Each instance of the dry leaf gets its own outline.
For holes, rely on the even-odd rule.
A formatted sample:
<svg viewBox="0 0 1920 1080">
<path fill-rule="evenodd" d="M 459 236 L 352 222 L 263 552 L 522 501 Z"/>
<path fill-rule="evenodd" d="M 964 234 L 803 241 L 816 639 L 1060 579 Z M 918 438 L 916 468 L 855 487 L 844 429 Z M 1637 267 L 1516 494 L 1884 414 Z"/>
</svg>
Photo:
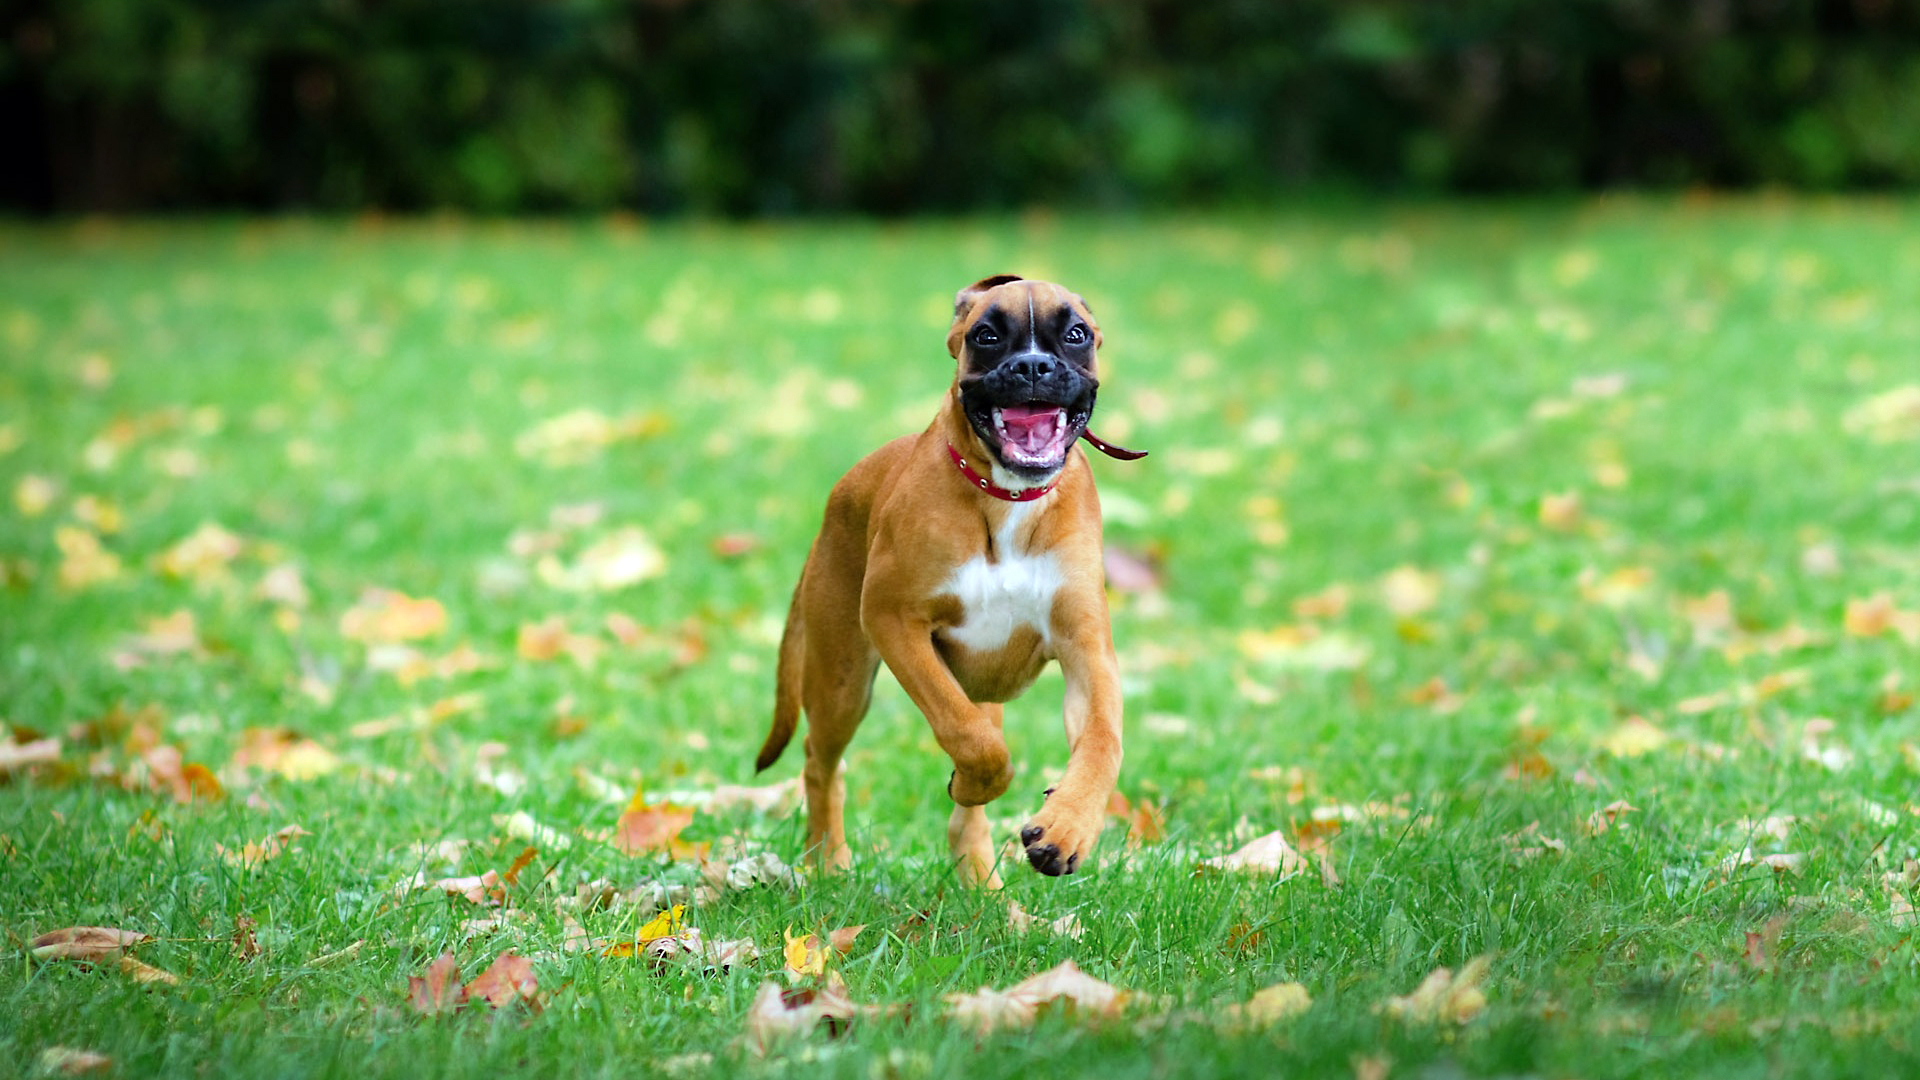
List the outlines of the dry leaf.
<svg viewBox="0 0 1920 1080">
<path fill-rule="evenodd" d="M 172 578 L 204 582 L 223 576 L 229 564 L 242 553 L 244 542 L 237 536 L 216 523 L 208 522 L 158 555 L 154 563 L 162 573 Z"/>
<path fill-rule="evenodd" d="M 1904 384 L 1865 399 L 1850 408 L 1842 417 L 1842 428 L 1851 434 L 1861 435 L 1876 443 L 1887 443 L 1920 438 L 1920 384 Z"/>
<path fill-rule="evenodd" d="M 538 1009 L 538 983 L 533 971 L 531 960 L 509 950 L 498 955 L 490 966 L 464 988 L 464 994 L 468 1000 L 484 1000 L 497 1009 L 519 1001 Z"/>
<path fill-rule="evenodd" d="M 665 555 L 642 528 L 629 525 L 608 534 L 582 550 L 570 566 L 551 553 L 536 562 L 535 573 L 544 584 L 557 589 L 576 592 L 619 590 L 663 575 L 667 569 Z"/>
<path fill-rule="evenodd" d="M 19 744 L 10 734 L 0 741 L 0 776 L 35 766 L 54 762 L 59 759 L 62 744 L 58 738 L 42 738 Z"/>
<path fill-rule="evenodd" d="M 1260 874 L 1276 874 L 1285 879 L 1308 869 L 1307 860 L 1289 844 L 1283 831 L 1276 830 L 1251 841 L 1229 854 L 1203 860 L 1195 874 L 1203 873 L 1209 869 Z"/>
<path fill-rule="evenodd" d="M 113 1058 L 93 1051 L 61 1046 L 51 1046 L 42 1050 L 37 1060 L 38 1068 L 44 1074 L 81 1075 L 110 1070 L 113 1064 Z"/>
<path fill-rule="evenodd" d="M 1576 532 L 1584 523 L 1584 512 L 1581 498 L 1577 492 L 1548 493 L 1540 499 L 1537 517 L 1542 527 L 1561 532 Z"/>
<path fill-rule="evenodd" d="M 705 843 L 687 843 L 679 840 L 679 833 L 693 821 L 695 810 L 667 803 L 650 806 L 645 802 L 642 791 L 638 787 L 617 822 L 612 840 L 613 846 L 624 854 L 633 855 L 655 852 L 667 852 L 677 857 L 687 855 L 698 857 L 704 854 L 709 845 Z"/>
<path fill-rule="evenodd" d="M 65 525 L 55 528 L 55 542 L 62 558 L 56 575 L 62 588 L 80 589 L 114 580 L 120 575 L 121 566 L 119 557 L 104 549 L 98 536 L 86 529 Z"/>
<path fill-rule="evenodd" d="M 548 662 L 565 655 L 583 668 L 592 665 L 604 649 L 604 645 L 599 639 L 571 632 L 561 616 L 552 616 L 539 622 L 522 624 L 519 628 L 516 643 L 516 651 L 521 658 L 534 662 Z"/>
<path fill-rule="evenodd" d="M 499 872 L 490 870 L 480 875 L 447 877 L 432 881 L 428 887 L 441 890 L 451 896 L 459 896 L 474 904 L 484 906 L 500 906 L 505 901 L 505 889 Z"/>
<path fill-rule="evenodd" d="M 952 1015 L 956 1021 L 982 1035 L 1001 1030 L 1030 1026 L 1042 1006 L 1061 1008 L 1076 1016 L 1097 1019 L 1115 1016 L 1130 1000 L 1127 992 L 1085 974 L 1070 959 L 1003 991 L 984 988 L 974 994 L 951 994 L 945 999 L 953 1006 Z"/>
<path fill-rule="evenodd" d="M 396 591 L 376 588 L 367 590 L 356 605 L 342 615 L 339 622 L 339 631 L 343 637 L 368 644 L 392 644 L 434 636 L 444 631 L 447 621 L 445 609 L 436 599 L 411 597 Z"/>
<path fill-rule="evenodd" d="M 116 963 L 120 971 L 138 983 L 152 985 L 177 985 L 180 981 L 179 977 L 171 973 L 146 964 L 129 955 L 121 955 Z"/>
<path fill-rule="evenodd" d="M 415 1012 L 425 1015 L 450 1014 L 467 1002 L 467 992 L 461 982 L 456 960 L 452 952 L 445 952 L 430 964 L 424 976 L 408 976 L 409 1000 Z"/>
<path fill-rule="evenodd" d="M 790 927 L 785 932 L 786 943 L 783 950 L 783 957 L 786 970 L 792 975 L 798 977 L 824 975 L 827 947 L 816 935 L 795 936 Z"/>
<path fill-rule="evenodd" d="M 1624 800 L 1617 800 L 1589 815 L 1582 823 L 1582 829 L 1587 835 L 1596 836 L 1606 833 L 1617 824 L 1617 819 L 1626 814 L 1638 812 L 1638 808 L 1633 806 Z M 1620 823 L 1623 828 L 1625 823 Z"/>
<path fill-rule="evenodd" d="M 1024 933 L 1039 929 L 1045 930 L 1055 935 L 1077 940 L 1081 938 L 1085 931 L 1076 914 L 1070 913 L 1050 921 L 1028 914 L 1016 901 L 1009 904 L 1009 925 L 1016 931 Z"/>
<path fill-rule="evenodd" d="M 1618 757 L 1634 757 L 1643 755 L 1657 749 L 1668 741 L 1670 737 L 1667 733 L 1638 715 L 1629 718 L 1601 739 L 1600 744 L 1609 754 Z"/>
<path fill-rule="evenodd" d="M 1311 996 L 1302 984 L 1295 982 L 1283 982 L 1266 987 L 1257 992 L 1245 1003 L 1229 1005 L 1221 1010 L 1220 1020 L 1226 1026 L 1236 1029 L 1249 1029 L 1269 1026 L 1305 1012 L 1312 1004 Z"/>
<path fill-rule="evenodd" d="M 1875 637 L 1891 633 L 1897 635 L 1909 644 L 1920 644 L 1920 612 L 1906 611 L 1898 607 L 1891 593 L 1883 591 L 1862 599 L 1848 600 L 1842 622 L 1848 635 L 1859 637 Z"/>
<path fill-rule="evenodd" d="M 30 954 L 37 959 L 62 959 L 95 960 L 121 953 L 128 949 L 152 940 L 150 936 L 136 932 L 114 928 L 91 926 L 65 928 L 41 934 L 29 943 Z"/>
<path fill-rule="evenodd" d="M 1472 1020 L 1484 1009 L 1486 1002 L 1483 986 L 1490 970 L 1490 957 L 1482 955 L 1467 962 L 1457 974 L 1447 967 L 1436 968 L 1410 995 L 1389 998 L 1383 1006 L 1387 1014 L 1409 1022 L 1425 1024 L 1464 1024 Z"/>
<path fill-rule="evenodd" d="M 1115 790 L 1109 798 L 1108 814 L 1125 822 L 1127 826 L 1127 846 L 1131 851 L 1144 845 L 1163 841 L 1165 834 L 1165 808 L 1159 802 L 1143 799 L 1137 803 L 1130 802 L 1123 794 Z"/>
<path fill-rule="evenodd" d="M 240 867 L 255 865 L 271 860 L 290 850 L 299 850 L 292 844 L 297 838 L 311 835 L 308 831 L 297 825 L 288 825 L 259 841 L 250 841 L 237 851 L 215 843 L 215 850 L 229 865 Z"/>
<path fill-rule="evenodd" d="M 1441 580 L 1438 575 L 1415 567 L 1402 565 L 1384 575 L 1379 584 L 1382 603 L 1391 614 L 1404 619 L 1426 612 L 1437 605 L 1441 590 Z"/>
<path fill-rule="evenodd" d="M 291 729 L 283 728 L 248 728 L 242 734 L 240 747 L 233 756 L 231 764 L 242 768 L 254 768 L 279 774 L 289 780 L 300 782 L 309 781 L 330 774 L 340 766 L 340 759 L 333 751 Z"/>
<path fill-rule="evenodd" d="M 260 955 L 262 951 L 256 936 L 257 922 L 249 916 L 243 914 L 235 917 L 233 933 L 228 937 L 235 956 L 244 961 L 251 961 Z"/>
<path fill-rule="evenodd" d="M 1296 599 L 1291 606 L 1292 613 L 1298 618 L 1315 618 L 1336 619 L 1344 615 L 1351 600 L 1351 589 L 1344 584 L 1335 583 L 1319 591 Z"/>
<path fill-rule="evenodd" d="M 764 983 L 747 1012 L 746 1033 L 749 1044 L 758 1052 L 763 1053 L 787 1038 L 804 1035 L 824 1026 L 831 1035 L 842 1034 L 857 1016 L 880 1014 L 883 1010 L 855 1005 L 836 982 L 829 981 L 829 985 L 800 987 L 783 990 L 773 982 Z"/>
<path fill-rule="evenodd" d="M 857 924 L 836 929 L 830 932 L 828 939 L 829 944 L 833 950 L 843 956 L 847 955 L 851 951 L 856 940 L 860 934 L 865 928 L 866 924 Z"/>
</svg>

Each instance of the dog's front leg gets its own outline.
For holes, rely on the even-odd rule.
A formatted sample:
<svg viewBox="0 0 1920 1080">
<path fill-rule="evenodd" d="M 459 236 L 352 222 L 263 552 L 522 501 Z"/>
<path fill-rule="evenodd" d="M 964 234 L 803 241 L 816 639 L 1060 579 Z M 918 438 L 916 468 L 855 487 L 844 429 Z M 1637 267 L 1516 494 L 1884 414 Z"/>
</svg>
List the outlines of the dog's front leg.
<svg viewBox="0 0 1920 1080">
<path fill-rule="evenodd" d="M 1122 757 L 1122 706 L 1117 663 L 1107 626 L 1104 594 L 1081 600 L 1063 600 L 1054 623 L 1061 642 L 1056 651 L 1066 681 L 1065 722 L 1070 758 L 1064 775 L 1050 792 L 1043 806 L 1022 829 L 1020 836 L 1031 864 L 1042 873 L 1053 875 L 1073 873 L 1092 850 L 1105 823 L 1107 804 L 1116 784 Z"/>
<path fill-rule="evenodd" d="M 949 821 L 948 836 L 960 881 L 997 889 L 1001 883 L 993 868 L 994 854 L 983 805 L 1004 793 L 1012 779 L 1012 765 L 1002 731 L 1002 708 L 996 704 L 983 705 L 970 701 L 934 648 L 932 622 L 907 616 L 869 614 L 865 628 L 884 661 L 927 720 L 938 744 L 954 763 L 947 792 L 957 805 Z"/>
</svg>

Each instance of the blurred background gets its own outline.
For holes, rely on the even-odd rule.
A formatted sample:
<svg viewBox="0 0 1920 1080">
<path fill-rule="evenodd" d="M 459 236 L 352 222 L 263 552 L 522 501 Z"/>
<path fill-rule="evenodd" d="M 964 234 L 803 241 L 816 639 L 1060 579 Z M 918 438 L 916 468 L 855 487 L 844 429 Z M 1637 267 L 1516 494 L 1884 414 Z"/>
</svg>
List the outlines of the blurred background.
<svg viewBox="0 0 1920 1080">
<path fill-rule="evenodd" d="M 1502 193 L 1701 186 L 1878 189 L 1920 182 L 1920 2 L 1912 0 L 1383 0 L 981 0 L 11 0 L 0 15 L 0 132 L 10 163 L 0 174 L 0 211 L 18 214 L 226 209 L 553 212 L 627 210 L 648 214 L 753 215 L 932 212 L 1064 204 L 1106 209 L 1263 204 L 1293 192 Z"/>
</svg>

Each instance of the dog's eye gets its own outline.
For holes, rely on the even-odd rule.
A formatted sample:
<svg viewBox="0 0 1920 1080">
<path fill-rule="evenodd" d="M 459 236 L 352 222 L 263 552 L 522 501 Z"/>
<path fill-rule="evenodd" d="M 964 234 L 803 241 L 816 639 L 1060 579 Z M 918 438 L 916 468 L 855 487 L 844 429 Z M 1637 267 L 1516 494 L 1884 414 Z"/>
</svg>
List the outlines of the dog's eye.
<svg viewBox="0 0 1920 1080">
<path fill-rule="evenodd" d="M 1066 344 L 1076 346 L 1084 344 L 1090 339 L 1086 327 L 1081 324 L 1075 324 L 1067 329 L 1062 339 Z"/>
<path fill-rule="evenodd" d="M 981 326 L 974 330 L 972 337 L 974 344 L 981 346 L 992 346 L 998 344 L 1000 340 L 999 335 L 989 327 Z"/>
</svg>

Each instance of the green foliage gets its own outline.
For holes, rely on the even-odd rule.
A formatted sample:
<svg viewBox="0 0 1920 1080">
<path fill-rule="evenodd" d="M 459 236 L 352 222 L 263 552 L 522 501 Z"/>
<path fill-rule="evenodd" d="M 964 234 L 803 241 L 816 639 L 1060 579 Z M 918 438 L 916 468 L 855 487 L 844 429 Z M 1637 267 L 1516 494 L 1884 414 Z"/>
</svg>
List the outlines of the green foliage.
<svg viewBox="0 0 1920 1080">
<path fill-rule="evenodd" d="M 1907 116 L 1920 89 L 1920 6 L 1811 0 L 1670 6 L 1620 0 L 1432 2 L 1057 0 L 628 3 L 411 0 L 75 0 L 10 16 L 0 89 L 34 166 L 0 195 L 17 206 L 79 209 L 238 204 L 272 207 L 688 210 L 709 213 L 938 210 L 1067 202 L 1112 205 L 1268 201 L 1279 187 L 1355 185 L 1441 191 L 1557 190 L 1606 185 L 1887 185 L 1920 182 L 1920 147 Z"/>
</svg>

